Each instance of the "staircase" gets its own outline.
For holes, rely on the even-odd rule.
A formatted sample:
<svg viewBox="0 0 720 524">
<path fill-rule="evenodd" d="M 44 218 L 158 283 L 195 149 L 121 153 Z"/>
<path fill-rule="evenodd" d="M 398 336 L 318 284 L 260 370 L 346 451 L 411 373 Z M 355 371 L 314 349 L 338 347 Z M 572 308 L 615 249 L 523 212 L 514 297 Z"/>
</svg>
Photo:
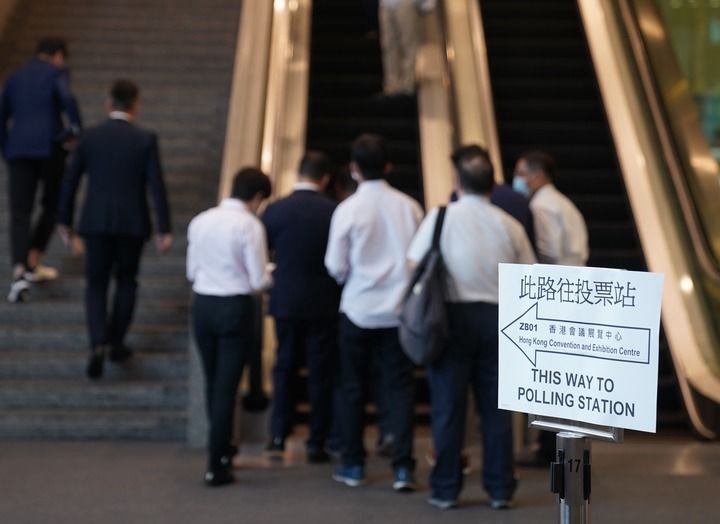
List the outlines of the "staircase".
<svg viewBox="0 0 720 524">
<path fill-rule="evenodd" d="M 139 299 L 134 323 L 127 342 L 137 353 L 129 364 L 118 366 L 106 362 L 106 378 L 92 384 L 83 376 L 89 346 L 84 322 L 82 260 L 69 255 L 54 238 L 45 262 L 60 269 L 61 280 L 34 287 L 30 303 L 19 304 L 0 303 L 0 438 L 53 438 L 86 439 L 105 438 L 184 439 L 188 393 L 188 315 L 189 287 L 184 278 L 185 234 L 190 218 L 214 203 L 216 199 L 240 7 L 240 0 L 64 0 L 37 0 L 19 3 L 0 45 L 0 78 L 29 58 L 38 39 L 44 36 L 63 36 L 70 41 L 71 86 L 79 101 L 86 126 L 103 121 L 106 90 L 112 80 L 122 77 L 137 81 L 141 89 L 141 111 L 138 124 L 158 132 L 172 212 L 175 244 L 169 253 L 158 257 L 149 243 L 141 267 Z M 6 175 L 4 164 L 0 168 L 0 257 L 5 265 L 9 259 Z"/>
<path fill-rule="evenodd" d="M 394 168 L 388 180 L 393 186 L 415 198 L 422 204 L 423 200 L 417 103 L 416 97 L 383 98 L 379 96 L 382 92 L 382 64 L 378 39 L 366 38 L 362 6 L 362 2 L 355 0 L 313 0 L 310 81 L 308 107 L 307 148 L 323 150 L 340 166 L 349 162 L 351 142 L 362 133 L 378 133 L 387 139 L 390 159 Z"/>
<path fill-rule="evenodd" d="M 499 138 L 505 174 L 512 174 L 517 157 L 528 149 L 541 149 L 554 156 L 557 163 L 556 186 L 574 202 L 584 216 L 588 226 L 590 249 L 589 266 L 644 271 L 646 266 L 613 144 L 577 4 L 575 0 L 480 0 L 485 32 Z M 685 427 L 685 415 L 666 341 L 662 335 L 660 352 L 658 410 L 658 427 Z"/>
</svg>

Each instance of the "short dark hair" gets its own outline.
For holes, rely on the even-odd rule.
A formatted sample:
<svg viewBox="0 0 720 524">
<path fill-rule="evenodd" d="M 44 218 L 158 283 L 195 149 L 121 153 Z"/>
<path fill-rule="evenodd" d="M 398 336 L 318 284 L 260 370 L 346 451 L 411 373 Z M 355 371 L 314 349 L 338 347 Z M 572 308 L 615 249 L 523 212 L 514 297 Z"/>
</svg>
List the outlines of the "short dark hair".
<svg viewBox="0 0 720 524">
<path fill-rule="evenodd" d="M 485 194 L 491 192 L 494 186 L 494 169 L 487 150 L 477 145 L 470 145 L 459 148 L 451 157 L 455 165 L 458 175 L 459 185 L 465 192 L 476 194 Z"/>
<path fill-rule="evenodd" d="M 250 201 L 259 193 L 264 198 L 268 198 L 271 193 L 271 183 L 269 177 L 258 168 L 250 167 L 244 167 L 238 171 L 233 180 L 231 192 L 231 197 L 244 201 Z"/>
<path fill-rule="evenodd" d="M 45 37 L 38 42 L 36 48 L 36 54 L 54 55 L 59 52 L 66 58 L 68 55 L 68 48 L 67 43 L 63 38 L 55 37 Z"/>
<path fill-rule="evenodd" d="M 306 152 L 300 162 L 298 170 L 301 175 L 316 181 L 320 181 L 325 175 L 331 174 L 332 168 L 332 164 L 328 156 L 321 152 L 311 150 Z"/>
<path fill-rule="evenodd" d="M 552 156 L 542 151 L 529 151 L 524 153 L 519 157 L 526 162 L 528 170 L 533 171 L 542 170 L 550 180 L 554 180 L 556 163 Z"/>
<path fill-rule="evenodd" d="M 114 81 L 110 88 L 110 98 L 112 108 L 121 111 L 127 111 L 131 110 L 133 106 L 139 98 L 139 88 L 134 82 L 124 79 L 119 79 Z"/>
<path fill-rule="evenodd" d="M 487 150 L 481 146 L 477 144 L 469 144 L 458 147 L 451 155 L 451 160 L 456 168 L 458 167 L 460 161 L 466 158 L 479 155 L 488 155 Z"/>
<path fill-rule="evenodd" d="M 351 155 L 352 161 L 357 164 L 361 172 L 363 179 L 369 180 L 380 179 L 384 177 L 385 173 L 385 168 L 388 162 L 388 156 L 385 141 L 381 136 L 374 134 L 363 134 L 356 139 L 352 145 Z"/>
</svg>

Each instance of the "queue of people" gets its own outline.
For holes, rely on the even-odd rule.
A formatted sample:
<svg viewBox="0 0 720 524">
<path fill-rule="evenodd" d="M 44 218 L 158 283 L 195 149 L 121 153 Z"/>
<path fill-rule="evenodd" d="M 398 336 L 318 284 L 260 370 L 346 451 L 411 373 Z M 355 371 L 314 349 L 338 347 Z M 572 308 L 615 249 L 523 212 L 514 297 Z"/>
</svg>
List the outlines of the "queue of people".
<svg viewBox="0 0 720 524">
<path fill-rule="evenodd" d="M 262 279 L 237 291 L 244 295 L 270 285 L 270 314 L 274 317 L 278 344 L 273 379 L 274 395 L 267 450 L 273 457 L 282 454 L 294 424 L 298 370 L 305 363 L 308 369 L 309 433 L 306 447 L 308 463 L 329 462 L 328 440 L 333 431 L 339 433 L 339 461 L 332 478 L 352 488 L 367 484 L 363 432 L 368 391 L 382 401 L 384 430 L 393 437 L 391 463 L 394 491 L 403 492 L 416 490 L 414 445 L 414 366 L 404 352 L 398 337 L 399 311 L 414 266 L 420 263 L 430 248 L 438 209 L 431 210 L 425 218 L 418 203 L 388 185 L 387 177 L 391 167 L 383 137 L 365 133 L 352 144 L 349 171 L 358 188 L 339 204 L 325 194 L 332 170 L 328 157 L 319 151 L 308 151 L 301 161 L 293 193 L 270 204 L 258 219 L 245 218 L 247 227 L 255 231 L 264 224 L 264 242 L 240 228 L 232 239 L 212 239 L 227 244 L 223 268 L 242 276 L 253 264 L 257 275 L 266 258 L 272 261 Z M 431 421 L 435 449 L 428 502 L 441 510 L 456 507 L 463 483 L 463 456 L 467 394 L 470 386 L 482 424 L 483 482 L 493 509 L 509 508 L 515 489 L 511 413 L 497 408 L 498 338 L 498 264 L 559 260 L 587 256 L 587 232 L 577 209 L 565 205 L 534 222 L 533 204 L 521 192 L 495 185 L 493 167 L 487 151 L 475 144 L 459 148 L 452 157 L 456 172 L 456 201 L 449 204 L 439 243 L 446 270 L 449 341 L 441 356 L 428 366 L 432 408 Z M 217 420 L 218 378 L 204 356 L 211 430 L 207 483 L 212 486 L 233 482 L 232 465 L 226 454 L 232 446 L 228 420 Z M 197 229 L 203 213 L 189 226 L 188 275 L 194 282 L 196 303 L 205 300 L 197 285 L 213 273 L 212 265 L 220 263 Z M 560 195 L 552 183 L 552 166 L 541 153 L 529 152 L 521 157 L 515 178 L 525 177 L 534 194 Z M 233 347 L 239 359 L 228 398 L 236 385 L 246 341 Z M 539 248 L 537 254 L 528 235 L 529 227 Z M 193 307 L 194 323 L 205 314 Z M 234 182 L 241 184 L 243 170 Z"/>
<path fill-rule="evenodd" d="M 400 344 L 398 314 L 412 271 L 431 247 L 438 208 L 425 215 L 418 203 L 386 182 L 391 165 L 383 137 L 364 133 L 352 143 L 349 169 L 333 181 L 331 160 L 322 152 L 308 151 L 300 163 L 294 192 L 261 210 L 272 192 L 270 179 L 257 168 L 244 168 L 235 176 L 229 197 L 193 219 L 188 228 L 187 277 L 192 283 L 192 328 L 205 376 L 209 430 L 207 486 L 232 483 L 232 431 L 236 389 L 254 346 L 253 295 L 268 290 L 278 343 L 273 378 L 273 398 L 267 453 L 281 455 L 296 420 L 298 369 L 306 364 L 311 411 L 307 455 L 309 463 L 328 463 L 330 438 L 341 454 L 333 479 L 353 488 L 365 484 L 364 418 L 368 391 L 374 392 L 383 434 L 391 439 L 392 488 L 399 492 L 415 491 L 414 424 L 414 367 Z M 84 239 L 87 287 L 85 296 L 90 352 L 86 372 L 90 379 L 102 378 L 105 358 L 118 363 L 133 357 L 124 341 L 135 307 L 139 261 L 152 229 L 146 193 L 153 199 L 157 252 L 167 251 L 173 243 L 170 214 L 156 135 L 133 124 L 139 108 L 139 87 L 128 80 L 116 80 L 108 90 L 108 120 L 81 133 L 81 119 L 64 67 L 68 46 L 60 39 L 45 39 L 38 44 L 36 56 L 7 80 L 0 102 L 0 146 L 9 168 L 12 279 L 7 300 L 17 302 L 27 299 L 33 283 L 57 277 L 57 271 L 40 263 L 57 220 L 62 239 L 71 247 L 77 234 Z M 472 391 L 482 424 L 483 482 L 493 509 L 509 508 L 515 488 L 511 415 L 497 407 L 498 339 L 498 263 L 584 265 L 588 258 L 587 229 L 578 209 L 553 185 L 554 161 L 545 152 L 525 152 L 517 162 L 512 187 L 496 185 L 489 153 L 477 145 L 464 145 L 451 156 L 456 173 L 456 200 L 448 204 L 439 243 L 445 266 L 449 328 L 447 347 L 428 367 L 435 455 L 428 502 L 441 510 L 456 507 L 463 483 L 463 443 L 468 388 Z M 75 227 L 75 198 L 82 177 L 88 181 L 79 221 Z M 43 188 L 42 213 L 34 228 L 30 222 L 38 186 Z M 111 312 L 107 306 L 111 274 L 117 280 Z M 404 3 L 384 1 L 384 8 L 395 9 Z M 555 451 L 537 447 L 546 458 Z M 388 92 L 407 87 L 385 86 Z"/>
</svg>

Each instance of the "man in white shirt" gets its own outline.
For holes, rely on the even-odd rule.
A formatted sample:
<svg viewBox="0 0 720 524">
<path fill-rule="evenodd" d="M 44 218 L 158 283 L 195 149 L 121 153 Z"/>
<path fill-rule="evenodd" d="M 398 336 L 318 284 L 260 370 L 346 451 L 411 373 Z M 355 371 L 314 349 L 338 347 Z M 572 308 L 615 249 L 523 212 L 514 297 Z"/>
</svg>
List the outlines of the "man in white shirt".
<svg viewBox="0 0 720 524">
<path fill-rule="evenodd" d="M 555 167 L 554 159 L 546 153 L 539 151 L 532 151 L 522 154 L 516 164 L 512 188 L 530 198 L 529 206 L 533 214 L 538 259 L 540 263 L 574 266 L 585 266 L 589 255 L 587 227 L 581 213 L 569 199 L 557 190 L 553 183 Z M 541 431 L 536 440 L 518 460 L 519 465 L 530 467 L 548 467 L 549 463 L 555 460 L 555 433 Z"/>
<path fill-rule="evenodd" d="M 418 36 L 418 14 L 414 4 L 414 0 L 379 0 L 379 11 L 380 35 L 384 76 L 383 93 L 388 96 L 403 95 L 413 95 L 415 91 L 415 67 Z"/>
<path fill-rule="evenodd" d="M 529 152 L 522 155 L 517 162 L 513 182 L 513 188 L 530 198 L 530 206 L 534 220 L 539 263 L 578 266 L 584 266 L 587 262 L 589 250 L 586 224 L 580 212 L 570 200 L 555 188 L 553 181 L 555 162 L 548 154 L 541 152 Z"/>
<path fill-rule="evenodd" d="M 390 168 L 383 139 L 375 135 L 362 135 L 353 143 L 351 170 L 360 183 L 357 192 L 339 205 L 332 218 L 325 264 L 331 276 L 344 285 L 340 307 L 341 387 L 343 444 L 342 461 L 333 478 L 352 487 L 365 483 L 363 433 L 364 401 L 373 361 L 377 362 L 382 397 L 387 406 L 387 429 L 395 438 L 392 463 L 395 477 L 393 487 L 397 491 L 414 490 L 413 427 L 413 366 L 403 352 L 398 339 L 398 307 L 410 279 L 405 254 L 422 216 L 422 210 L 414 200 L 389 186 L 384 177 Z"/>
<path fill-rule="evenodd" d="M 255 215 L 262 202 L 271 195 L 270 179 L 256 168 L 244 168 L 235 176 L 230 198 L 223 199 L 220 205 L 202 213 L 192 220 L 188 229 L 187 278 L 193 283 L 192 328 L 201 359 L 206 381 L 206 397 L 209 422 L 209 460 L 205 481 L 208 486 L 217 486 L 233 482 L 230 454 L 236 391 L 244 365 L 253 346 L 253 304 L 251 295 L 269 286 L 267 245 L 264 227 Z"/>
<path fill-rule="evenodd" d="M 432 407 L 431 415 L 436 461 L 431 474 L 431 495 L 429 503 L 442 509 L 455 508 L 463 481 L 461 453 L 463 445 L 468 385 L 472 385 L 478 414 L 482 421 L 483 445 L 483 483 L 490 496 L 492 508 L 500 509 L 508 506 L 516 485 L 513 470 L 511 413 L 497 408 L 498 368 L 498 263 L 536 263 L 533 251 L 522 224 L 489 201 L 494 184 L 492 164 L 486 151 L 479 150 L 472 154 L 463 156 L 456 165 L 460 199 L 448 207 L 440 239 L 440 247 L 446 269 L 449 331 L 448 346 L 443 354 L 428 367 Z M 430 249 L 438 210 L 434 208 L 421 225 L 408 251 L 410 263 L 418 264 Z"/>
</svg>

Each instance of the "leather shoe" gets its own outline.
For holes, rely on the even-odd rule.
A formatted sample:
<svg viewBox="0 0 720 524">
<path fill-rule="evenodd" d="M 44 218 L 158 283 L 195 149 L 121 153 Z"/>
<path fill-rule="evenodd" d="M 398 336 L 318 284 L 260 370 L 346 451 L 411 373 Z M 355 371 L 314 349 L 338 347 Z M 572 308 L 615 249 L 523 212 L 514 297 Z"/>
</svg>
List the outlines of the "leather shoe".
<svg viewBox="0 0 720 524">
<path fill-rule="evenodd" d="M 102 346 L 98 346 L 91 351 L 86 370 L 87 377 L 92 380 L 101 378 L 103 374 L 105 348 Z"/>
<path fill-rule="evenodd" d="M 216 471 L 210 471 L 206 472 L 204 479 L 205 484 L 210 487 L 216 487 L 233 483 L 235 480 L 233 473 L 228 469 L 221 469 Z"/>
<path fill-rule="evenodd" d="M 114 363 L 123 363 L 129 360 L 133 355 L 133 351 L 129 348 L 123 344 L 113 344 L 110 351 L 109 356 L 109 360 Z"/>
</svg>

